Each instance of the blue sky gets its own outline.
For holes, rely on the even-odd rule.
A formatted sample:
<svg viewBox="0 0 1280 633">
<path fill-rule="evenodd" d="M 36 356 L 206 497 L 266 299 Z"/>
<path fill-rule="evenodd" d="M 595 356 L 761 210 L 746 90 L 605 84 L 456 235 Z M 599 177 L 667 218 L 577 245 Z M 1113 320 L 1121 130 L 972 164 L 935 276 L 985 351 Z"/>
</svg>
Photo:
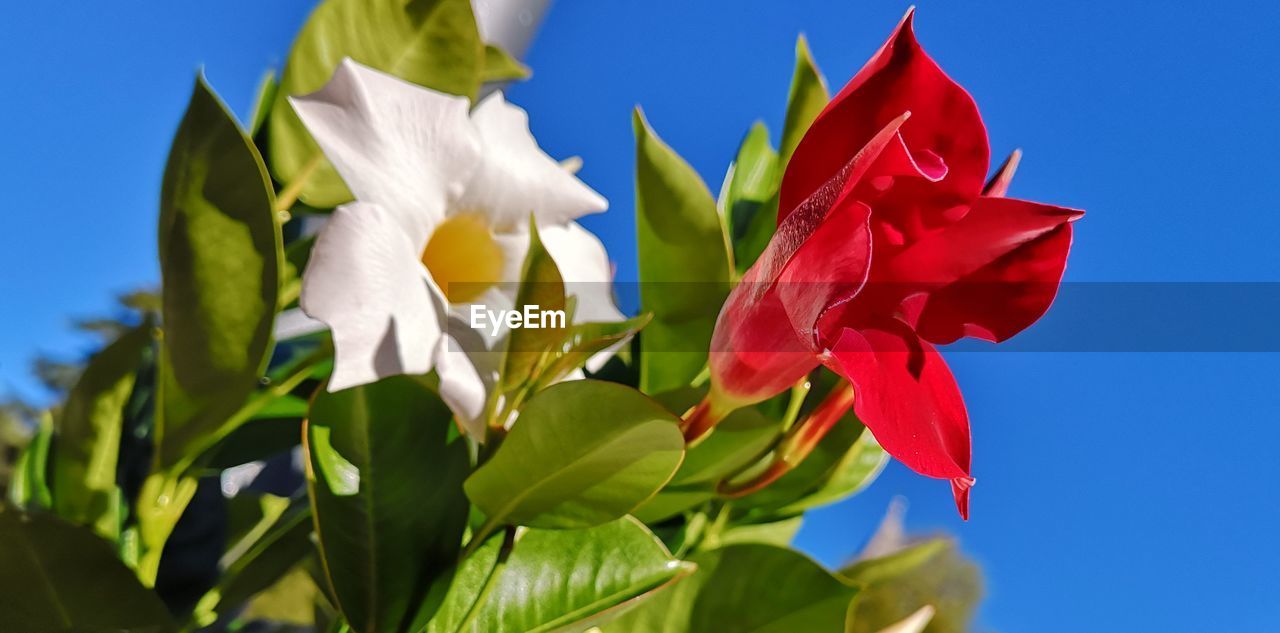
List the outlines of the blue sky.
<svg viewBox="0 0 1280 633">
<path fill-rule="evenodd" d="M 1280 514 L 1276 493 L 1280 362 L 1274 354 L 1017 353 L 952 355 L 950 360 L 965 393 L 974 427 L 976 486 L 970 523 L 956 519 L 946 486 L 892 465 L 869 492 L 811 517 L 798 542 L 824 562 L 837 563 L 862 543 L 894 494 L 910 498 L 909 528 L 950 530 L 985 567 L 989 593 L 980 621 L 1007 631 L 1262 630 L 1273 625 L 1280 546 L 1272 534 Z M 1277 146 L 1280 141 L 1280 47 L 1272 33 L 1280 17 L 1276 3 L 982 2 L 920 1 L 916 28 L 927 50 L 977 98 L 998 155 L 1020 146 L 1027 152 L 1012 195 L 1085 208 L 1067 274 L 1074 281 L 1271 281 L 1280 279 Z M 4 139 L 0 167 L 7 208 L 0 218 L 0 387 L 38 394 L 25 369 L 37 349 L 73 356 L 92 342 L 69 331 L 71 317 L 100 313 L 115 293 L 155 281 L 154 222 L 162 164 L 197 66 L 204 65 L 212 85 L 243 115 L 262 72 L 280 63 L 312 3 L 306 0 L 222 0 L 216 3 L 17 3 L 0 26 L 0 73 L 9 87 L 0 108 Z M 642 103 L 654 128 L 717 188 L 737 142 L 754 119 L 779 129 L 797 33 L 804 32 L 832 86 L 845 82 L 890 31 L 907 5 L 851 2 L 616 3 L 560 0 L 527 59 L 536 75 L 509 95 L 530 111 L 535 133 L 554 156 L 582 155 L 585 179 L 612 201 L 612 211 L 585 223 L 605 239 L 625 280 L 634 274 L 631 106 Z"/>
</svg>

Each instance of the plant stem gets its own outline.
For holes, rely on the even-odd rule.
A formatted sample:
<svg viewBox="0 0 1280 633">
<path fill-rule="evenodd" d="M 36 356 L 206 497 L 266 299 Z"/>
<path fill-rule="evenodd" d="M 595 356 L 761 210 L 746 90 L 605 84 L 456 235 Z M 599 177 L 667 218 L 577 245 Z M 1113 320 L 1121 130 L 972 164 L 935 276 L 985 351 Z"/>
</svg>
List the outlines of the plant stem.
<svg viewBox="0 0 1280 633">
<path fill-rule="evenodd" d="M 288 183 L 277 195 L 275 209 L 276 213 L 287 213 L 292 207 L 303 189 L 318 167 L 323 157 L 322 153 L 315 153 L 303 166 L 293 180 Z"/>
</svg>

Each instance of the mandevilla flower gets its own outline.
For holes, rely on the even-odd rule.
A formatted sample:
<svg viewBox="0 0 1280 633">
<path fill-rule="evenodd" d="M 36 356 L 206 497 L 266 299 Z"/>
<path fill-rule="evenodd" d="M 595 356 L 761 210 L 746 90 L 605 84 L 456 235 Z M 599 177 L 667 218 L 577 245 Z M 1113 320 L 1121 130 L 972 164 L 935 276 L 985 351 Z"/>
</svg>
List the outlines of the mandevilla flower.
<svg viewBox="0 0 1280 633">
<path fill-rule="evenodd" d="M 324 89 L 291 101 L 302 120 L 357 199 L 338 208 L 319 235 L 306 270 L 300 301 L 303 311 L 332 328 L 336 361 L 328 389 L 339 390 L 398 374 L 424 374 L 435 368 L 440 376 L 440 393 L 468 432 L 479 434 L 484 405 L 497 377 L 498 346 L 505 332 L 477 331 L 469 327 L 470 306 L 477 303 L 494 310 L 512 308 L 523 262 L 530 243 L 530 217 L 535 218 L 544 246 L 560 268 L 569 292 L 577 296 L 576 316 L 586 321 L 619 321 L 624 318 L 611 301 L 611 267 L 601 241 L 572 221 L 584 214 L 606 210 L 607 201 L 544 153 L 530 134 L 526 113 L 495 92 L 470 110 L 467 98 L 438 93 L 345 59 Z"/>
<path fill-rule="evenodd" d="M 934 346 L 969 336 L 999 343 L 1037 321 L 1055 297 L 1071 242 L 1071 223 L 1081 211 L 1002 197 L 1016 160 L 1011 160 L 983 191 L 990 158 L 986 131 L 971 95 L 943 73 L 915 40 L 910 11 L 883 47 L 820 114 L 797 147 L 781 181 L 778 228 L 770 244 L 729 297 L 718 317 L 710 355 L 711 393 L 686 419 L 686 435 L 696 439 L 728 411 L 780 394 L 821 363 L 849 381 L 832 397 L 853 409 L 887 452 L 921 474 L 951 480 L 959 512 L 967 517 L 971 477 L 969 421 L 954 378 Z M 791 444 L 809 448 L 817 440 L 801 433 Z M 827 410 L 818 430 L 840 416 Z"/>
</svg>

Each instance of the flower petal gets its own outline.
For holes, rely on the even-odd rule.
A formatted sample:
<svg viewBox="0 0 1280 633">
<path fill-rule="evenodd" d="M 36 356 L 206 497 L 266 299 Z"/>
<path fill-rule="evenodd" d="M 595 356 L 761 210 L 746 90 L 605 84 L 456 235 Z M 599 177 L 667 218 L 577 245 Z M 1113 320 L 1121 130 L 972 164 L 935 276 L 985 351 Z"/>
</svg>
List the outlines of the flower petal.
<svg viewBox="0 0 1280 633">
<path fill-rule="evenodd" d="M 303 277 L 300 305 L 306 314 L 327 324 L 332 331 L 335 348 L 335 365 L 328 389 L 334 391 L 372 382 L 391 375 L 428 373 L 432 366 L 432 355 L 441 335 L 435 308 L 424 281 L 417 251 L 393 215 L 377 205 L 357 202 L 339 207 L 319 234 Z"/>
<path fill-rule="evenodd" d="M 483 144 L 482 160 L 458 204 L 459 208 L 486 213 L 498 229 L 513 230 L 526 222 L 531 213 L 542 223 L 553 224 L 564 223 L 589 213 L 604 211 L 608 202 L 540 149 L 529 128 L 527 112 L 507 102 L 501 93 L 494 93 L 477 105 L 471 116 Z"/>
<path fill-rule="evenodd" d="M 857 415 L 888 453 L 915 471 L 927 476 L 951 480 L 958 508 L 967 519 L 968 491 L 973 482 L 970 476 L 970 438 L 968 418 L 961 394 L 945 362 L 930 344 L 917 338 L 903 326 L 888 324 L 885 329 L 844 329 L 826 361 L 828 367 L 851 382 L 856 392 L 854 408 Z"/>
<path fill-rule="evenodd" d="M 358 200 L 380 205 L 397 219 L 420 253 L 432 228 L 444 218 L 450 199 L 458 195 L 480 162 L 481 138 L 468 117 L 469 100 L 415 85 L 346 59 L 338 67 L 329 83 L 313 94 L 290 99 L 298 115 Z"/>
<path fill-rule="evenodd" d="M 843 166 L 848 159 L 856 154 L 886 123 L 908 111 L 912 116 L 901 128 L 906 145 L 919 157 L 930 156 L 927 160 L 919 160 L 924 172 L 936 176 L 946 174 L 937 185 L 928 187 L 931 194 L 964 202 L 979 194 L 988 168 L 989 152 L 986 131 L 972 97 L 942 71 L 918 44 L 912 29 L 913 12 L 909 11 L 887 42 L 824 109 L 801 140 L 786 169 L 780 191 L 779 223 Z"/>
<path fill-rule="evenodd" d="M 981 198 L 963 219 L 911 246 L 889 262 L 893 282 L 906 294 L 918 288 L 922 291 L 904 312 L 908 321 L 914 324 L 922 337 L 937 344 L 947 344 L 967 335 L 995 342 L 1006 340 L 1035 322 L 1048 308 L 1057 292 L 1072 241 L 1071 223 L 1083 213 L 1076 210 L 1007 198 Z"/>
<path fill-rule="evenodd" d="M 593 234 L 575 222 L 565 224 L 540 227 L 539 234 L 545 248 L 557 265 L 565 284 L 566 295 L 576 299 L 574 319 L 576 323 L 622 322 L 627 317 L 616 307 L 612 283 L 613 269 L 603 243 Z M 596 372 L 620 349 L 629 344 L 629 337 L 590 357 L 585 365 L 589 371 Z"/>
</svg>

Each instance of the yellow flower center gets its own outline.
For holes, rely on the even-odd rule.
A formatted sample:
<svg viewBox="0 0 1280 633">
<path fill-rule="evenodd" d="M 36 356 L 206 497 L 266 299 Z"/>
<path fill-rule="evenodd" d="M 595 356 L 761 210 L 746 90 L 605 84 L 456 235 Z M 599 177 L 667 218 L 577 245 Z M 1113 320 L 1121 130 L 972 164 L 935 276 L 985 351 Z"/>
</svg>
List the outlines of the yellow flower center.
<svg viewBox="0 0 1280 633">
<path fill-rule="evenodd" d="M 435 229 L 420 258 L 438 286 L 442 289 L 450 303 L 464 303 L 473 301 L 500 280 L 503 267 L 503 252 L 493 238 L 488 226 L 481 217 L 470 214 L 459 214 L 447 219 Z"/>
</svg>

